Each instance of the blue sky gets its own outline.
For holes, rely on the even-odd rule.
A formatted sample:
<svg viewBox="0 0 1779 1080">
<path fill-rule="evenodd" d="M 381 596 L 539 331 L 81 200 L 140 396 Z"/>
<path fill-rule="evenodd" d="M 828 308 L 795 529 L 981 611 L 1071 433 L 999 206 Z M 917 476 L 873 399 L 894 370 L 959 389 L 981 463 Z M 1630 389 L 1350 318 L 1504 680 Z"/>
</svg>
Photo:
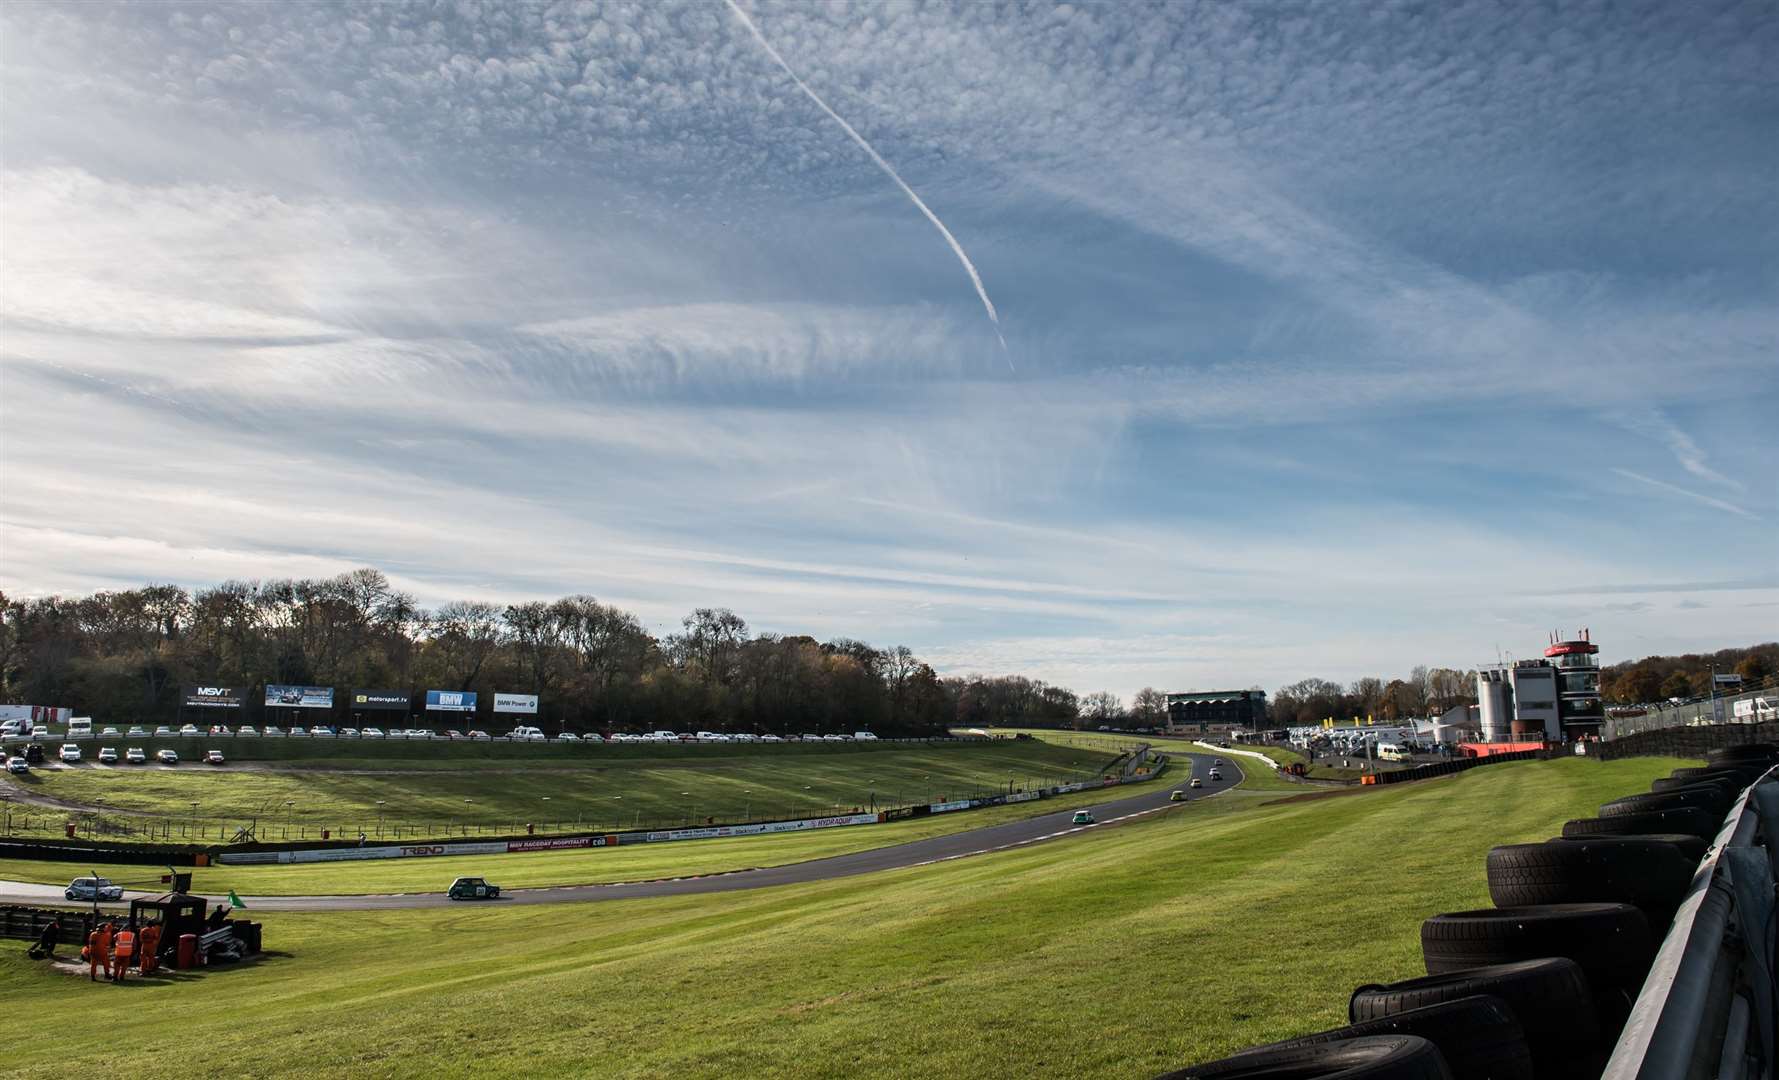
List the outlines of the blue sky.
<svg viewBox="0 0 1779 1080">
<path fill-rule="evenodd" d="M 998 312 L 1004 349 L 963 263 L 911 199 L 782 69 L 722 0 L 681 3 L 180 5 L 10 4 L 0 9 L 0 587 L 15 595 L 381 567 L 424 602 L 597 594 L 665 633 L 693 605 L 731 606 L 757 629 L 908 644 L 947 672 L 1022 672 L 1089 691 L 1265 685 L 1530 654 L 1549 629 L 1590 625 L 1606 660 L 1771 639 L 1779 622 L 1779 16 L 1770 5 L 740 4 L 782 61 L 893 169 L 956 237 Z"/>
</svg>

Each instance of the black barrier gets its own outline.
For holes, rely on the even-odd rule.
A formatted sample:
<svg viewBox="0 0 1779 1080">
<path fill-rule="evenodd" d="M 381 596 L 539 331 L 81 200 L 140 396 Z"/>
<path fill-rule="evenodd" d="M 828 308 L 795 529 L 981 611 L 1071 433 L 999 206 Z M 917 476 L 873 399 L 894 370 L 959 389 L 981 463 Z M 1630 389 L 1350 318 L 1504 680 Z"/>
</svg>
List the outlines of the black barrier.
<svg viewBox="0 0 1779 1080">
<path fill-rule="evenodd" d="M 96 841 L 0 840 L 0 857 L 55 861 L 162 866 L 168 865 L 197 866 L 196 857 L 211 849 L 194 846 L 172 848 L 120 843 L 115 844 Z"/>
<path fill-rule="evenodd" d="M 1431 778 L 1437 776 L 1456 774 L 1480 766 L 1503 762 L 1540 759 L 1552 756 L 1551 752 L 1540 749 L 1531 749 L 1423 765 L 1401 770 L 1375 772 L 1376 785 L 1385 785 Z"/>
</svg>

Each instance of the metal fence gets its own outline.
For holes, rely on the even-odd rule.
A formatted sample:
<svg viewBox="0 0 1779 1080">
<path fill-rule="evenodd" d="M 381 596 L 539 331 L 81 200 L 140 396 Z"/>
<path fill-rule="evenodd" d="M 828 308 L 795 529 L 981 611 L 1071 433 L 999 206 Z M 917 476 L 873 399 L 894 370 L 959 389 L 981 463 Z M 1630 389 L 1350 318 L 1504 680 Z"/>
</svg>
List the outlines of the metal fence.
<svg viewBox="0 0 1779 1080">
<path fill-rule="evenodd" d="M 1602 738 L 1609 740 L 1665 728 L 1722 724 L 1750 724 L 1779 719 L 1779 680 L 1769 679 L 1758 685 L 1733 694 L 1726 694 L 1677 705 L 1660 706 L 1637 716 L 1607 716 L 1602 726 Z"/>
</svg>

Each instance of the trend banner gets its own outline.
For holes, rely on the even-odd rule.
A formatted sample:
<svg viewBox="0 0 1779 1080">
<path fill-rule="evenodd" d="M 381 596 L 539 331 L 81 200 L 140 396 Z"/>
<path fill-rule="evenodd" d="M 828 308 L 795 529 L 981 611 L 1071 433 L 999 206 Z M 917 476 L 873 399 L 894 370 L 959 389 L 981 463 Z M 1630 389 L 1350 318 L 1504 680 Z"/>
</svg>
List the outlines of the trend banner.
<svg viewBox="0 0 1779 1080">
<path fill-rule="evenodd" d="M 197 685 L 186 688 L 183 702 L 186 707 L 211 708 L 241 708 L 244 703 L 244 692 L 239 688 L 223 686 Z"/>
<path fill-rule="evenodd" d="M 477 692 L 428 690 L 426 694 L 426 710 L 438 711 L 475 712 L 477 705 Z"/>
<path fill-rule="evenodd" d="M 537 714 L 539 699 L 537 695 L 514 694 L 497 692 L 494 696 L 494 712 L 498 714 Z"/>
<path fill-rule="evenodd" d="M 265 707 L 310 708 L 332 709 L 333 705 L 334 689 L 330 687 L 299 686 L 268 684 L 265 689 Z"/>
</svg>

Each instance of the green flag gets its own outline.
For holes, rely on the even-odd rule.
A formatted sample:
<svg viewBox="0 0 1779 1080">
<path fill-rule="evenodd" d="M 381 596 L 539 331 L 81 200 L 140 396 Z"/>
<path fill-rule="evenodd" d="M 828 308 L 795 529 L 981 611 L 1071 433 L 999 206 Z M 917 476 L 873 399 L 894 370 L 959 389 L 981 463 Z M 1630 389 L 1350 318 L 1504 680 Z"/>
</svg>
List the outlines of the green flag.
<svg viewBox="0 0 1779 1080">
<path fill-rule="evenodd" d="M 232 888 L 228 893 L 228 899 L 231 905 L 235 909 L 243 909 L 247 907 Z"/>
</svg>

